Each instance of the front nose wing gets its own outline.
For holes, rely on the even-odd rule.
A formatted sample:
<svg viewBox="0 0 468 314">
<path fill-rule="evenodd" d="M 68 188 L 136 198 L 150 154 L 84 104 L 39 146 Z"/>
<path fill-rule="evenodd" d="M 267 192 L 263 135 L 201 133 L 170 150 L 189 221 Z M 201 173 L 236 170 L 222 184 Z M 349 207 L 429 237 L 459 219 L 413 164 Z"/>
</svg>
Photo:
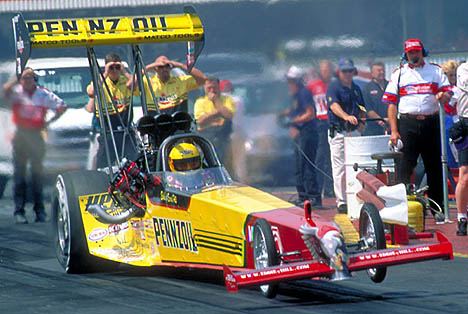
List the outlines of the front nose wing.
<svg viewBox="0 0 468 314">
<path fill-rule="evenodd" d="M 453 252 L 452 245 L 442 233 L 436 232 L 438 243 L 428 243 L 389 249 L 358 253 L 349 256 L 349 272 L 358 271 L 373 268 L 384 267 L 407 263 L 418 262 L 435 259 L 453 259 Z M 224 265 L 224 275 L 226 287 L 229 292 L 237 292 L 240 287 L 252 286 L 284 281 L 315 277 L 330 278 L 336 271 L 325 264 L 313 260 L 304 262 L 290 263 L 258 270 L 252 270 L 240 272 L 233 272 L 228 266 Z"/>
</svg>

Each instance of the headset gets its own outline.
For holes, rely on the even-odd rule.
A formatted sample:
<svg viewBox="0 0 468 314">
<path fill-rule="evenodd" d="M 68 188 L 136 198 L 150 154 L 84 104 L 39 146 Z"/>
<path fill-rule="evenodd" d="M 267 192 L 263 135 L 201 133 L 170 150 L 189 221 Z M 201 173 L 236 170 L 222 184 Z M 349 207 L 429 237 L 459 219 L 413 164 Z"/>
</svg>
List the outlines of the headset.
<svg viewBox="0 0 468 314">
<path fill-rule="evenodd" d="M 421 43 L 422 47 L 422 53 L 423 57 L 425 57 L 429 56 L 429 51 L 427 49 L 426 50 L 422 44 Z M 405 61 L 409 61 L 406 53 L 404 51 L 401 56 L 401 59 Z"/>
</svg>

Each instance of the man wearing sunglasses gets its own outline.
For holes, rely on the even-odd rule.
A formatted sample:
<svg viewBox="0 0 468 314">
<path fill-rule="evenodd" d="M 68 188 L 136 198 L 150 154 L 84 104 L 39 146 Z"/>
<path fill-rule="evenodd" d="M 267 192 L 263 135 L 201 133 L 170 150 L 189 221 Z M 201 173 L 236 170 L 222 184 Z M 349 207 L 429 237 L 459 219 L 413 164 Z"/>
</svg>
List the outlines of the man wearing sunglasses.
<svg viewBox="0 0 468 314">
<path fill-rule="evenodd" d="M 103 109 L 104 116 L 108 112 L 112 130 L 117 131 L 114 134 L 119 155 L 121 155 L 124 135 L 122 131 L 125 127 L 127 123 L 133 119 L 133 114 L 129 109 L 131 95 L 131 91 L 127 83 L 132 76 L 125 70 L 119 55 L 110 52 L 105 58 L 105 73 L 104 71 L 105 82 L 110 92 L 110 96 L 105 85 L 103 87 L 106 100 Z M 100 135 L 100 125 L 94 120 L 93 127 L 96 135 L 94 139 L 95 144 L 91 145 L 97 152 L 90 151 L 90 155 L 97 154 L 97 168 L 106 167 L 107 163 L 103 139 Z M 87 92 L 90 100 L 86 106 L 86 111 L 95 113 L 95 119 L 99 119 L 99 112 L 94 99 L 94 87 L 92 82 L 87 88 Z M 131 141 L 127 138 L 125 141 L 125 156 L 133 156 L 134 152 L 134 148 L 130 145 Z M 111 154 L 111 163 L 115 160 L 115 154 Z M 103 119 L 105 120 L 107 124 L 107 119 Z"/>
<path fill-rule="evenodd" d="M 328 137 L 330 148 L 334 189 L 339 213 L 347 213 L 347 203 L 345 189 L 344 143 L 344 136 L 360 136 L 363 129 L 363 125 L 359 123 L 359 119 L 365 117 L 365 110 L 364 102 L 361 90 L 353 81 L 353 76 L 357 74 L 357 70 L 351 59 L 341 58 L 338 63 L 338 80 L 332 81 L 329 85 L 326 93 L 328 109 L 329 131 Z"/>
<path fill-rule="evenodd" d="M 154 70 L 157 74 L 149 79 L 155 95 L 157 104 L 161 113 L 171 114 L 177 111 L 183 111 L 188 112 L 188 92 L 199 88 L 203 86 L 206 80 L 206 76 L 199 70 L 195 68 L 192 68 L 190 75 L 175 76 L 171 76 L 171 70 L 178 67 L 187 73 L 187 67 L 182 63 L 170 60 L 165 56 L 159 56 L 154 62 L 146 66 L 146 70 Z M 156 105 L 149 90 L 146 91 L 146 96 L 148 108 L 148 113 L 154 115 L 156 114 Z"/>
</svg>

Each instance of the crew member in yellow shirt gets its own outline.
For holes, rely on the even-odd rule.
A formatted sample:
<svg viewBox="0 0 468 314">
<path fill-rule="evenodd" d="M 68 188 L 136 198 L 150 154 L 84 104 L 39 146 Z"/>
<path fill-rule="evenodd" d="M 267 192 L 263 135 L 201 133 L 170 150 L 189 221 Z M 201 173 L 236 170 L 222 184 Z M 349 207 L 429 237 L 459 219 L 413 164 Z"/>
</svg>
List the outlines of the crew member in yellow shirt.
<svg viewBox="0 0 468 314">
<path fill-rule="evenodd" d="M 232 130 L 232 122 L 235 112 L 235 102 L 233 98 L 227 95 L 221 95 L 219 83 L 220 83 L 219 79 L 211 77 L 206 80 L 206 82 L 204 86 L 205 96 L 197 99 L 194 106 L 194 113 L 197 124 L 198 130 L 201 134 L 209 139 L 214 145 L 221 160 L 224 161 L 230 145 L 230 137 Z"/>
<path fill-rule="evenodd" d="M 119 56 L 114 53 L 110 53 L 105 58 L 105 69 L 104 76 L 111 95 L 107 91 L 103 83 L 104 92 L 106 100 L 105 107 L 103 107 L 103 114 L 106 115 L 106 106 L 108 112 L 118 151 L 121 157 L 122 151 L 124 130 L 128 122 L 133 120 L 133 113 L 129 109 L 131 95 L 131 91 L 127 84 L 131 76 L 125 69 Z M 99 133 L 95 140 L 98 148 L 97 155 L 97 168 L 106 167 L 107 163 L 103 137 Z M 134 158 L 136 154 L 131 140 L 127 137 L 125 140 L 125 155 L 129 158 Z M 95 112 L 96 118 L 99 118 L 99 112 L 95 101 L 90 101 L 86 107 L 87 112 Z M 95 96 L 93 82 L 87 86 L 88 96 L 93 100 Z M 108 142 L 110 150 L 111 162 L 116 159 L 113 150 L 110 136 L 108 136 Z M 104 120 L 107 125 L 107 119 L 104 119 Z M 115 109 L 112 98 L 116 106 Z"/>
<path fill-rule="evenodd" d="M 175 76 L 171 76 L 171 69 L 175 68 L 179 68 L 186 72 L 187 72 L 187 67 L 182 63 L 170 60 L 165 56 L 159 56 L 154 62 L 146 66 L 146 70 L 155 70 L 156 75 L 150 78 L 151 83 L 159 109 L 161 113 L 171 114 L 177 111 L 181 111 L 188 112 L 188 92 L 196 89 L 202 87 L 206 80 L 206 76 L 199 70 L 195 68 L 192 68 L 190 75 Z M 148 89 L 146 92 L 146 96 L 148 107 L 148 112 L 151 116 L 156 114 L 156 108 L 151 94 Z M 146 80 L 144 80 L 146 85 Z"/>
</svg>

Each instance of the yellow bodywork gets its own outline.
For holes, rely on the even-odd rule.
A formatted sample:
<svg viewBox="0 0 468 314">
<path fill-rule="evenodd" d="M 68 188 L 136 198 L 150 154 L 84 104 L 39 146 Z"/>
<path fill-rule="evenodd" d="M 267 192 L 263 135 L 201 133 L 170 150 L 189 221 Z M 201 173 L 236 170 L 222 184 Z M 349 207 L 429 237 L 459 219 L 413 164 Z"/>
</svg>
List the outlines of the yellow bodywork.
<svg viewBox="0 0 468 314">
<path fill-rule="evenodd" d="M 36 20 L 26 21 L 29 32 L 32 48 L 82 47 L 86 46 L 131 44 L 197 41 L 202 40 L 204 32 L 202 24 L 198 16 L 194 13 L 186 13 L 182 14 L 174 14 L 145 16 L 123 17 L 96 17 L 86 18 L 64 19 Z"/>
<path fill-rule="evenodd" d="M 191 196 L 188 208 L 182 208 L 178 206 L 180 196 L 169 192 L 161 192 L 161 200 L 165 200 L 166 204 L 153 204 L 147 196 L 147 210 L 145 216 L 141 218 L 133 218 L 127 223 L 116 225 L 109 225 L 101 223 L 94 218 L 86 209 L 88 205 L 99 203 L 106 207 L 111 207 L 112 200 L 106 193 L 79 197 L 83 223 L 90 254 L 120 262 L 141 266 L 149 266 L 164 263 L 183 263 L 221 265 L 225 264 L 236 267 L 244 267 L 245 244 L 249 237 L 244 232 L 244 225 L 249 214 L 255 212 L 263 212 L 281 208 L 287 208 L 294 205 L 254 188 L 231 186 L 196 194 Z"/>
</svg>

